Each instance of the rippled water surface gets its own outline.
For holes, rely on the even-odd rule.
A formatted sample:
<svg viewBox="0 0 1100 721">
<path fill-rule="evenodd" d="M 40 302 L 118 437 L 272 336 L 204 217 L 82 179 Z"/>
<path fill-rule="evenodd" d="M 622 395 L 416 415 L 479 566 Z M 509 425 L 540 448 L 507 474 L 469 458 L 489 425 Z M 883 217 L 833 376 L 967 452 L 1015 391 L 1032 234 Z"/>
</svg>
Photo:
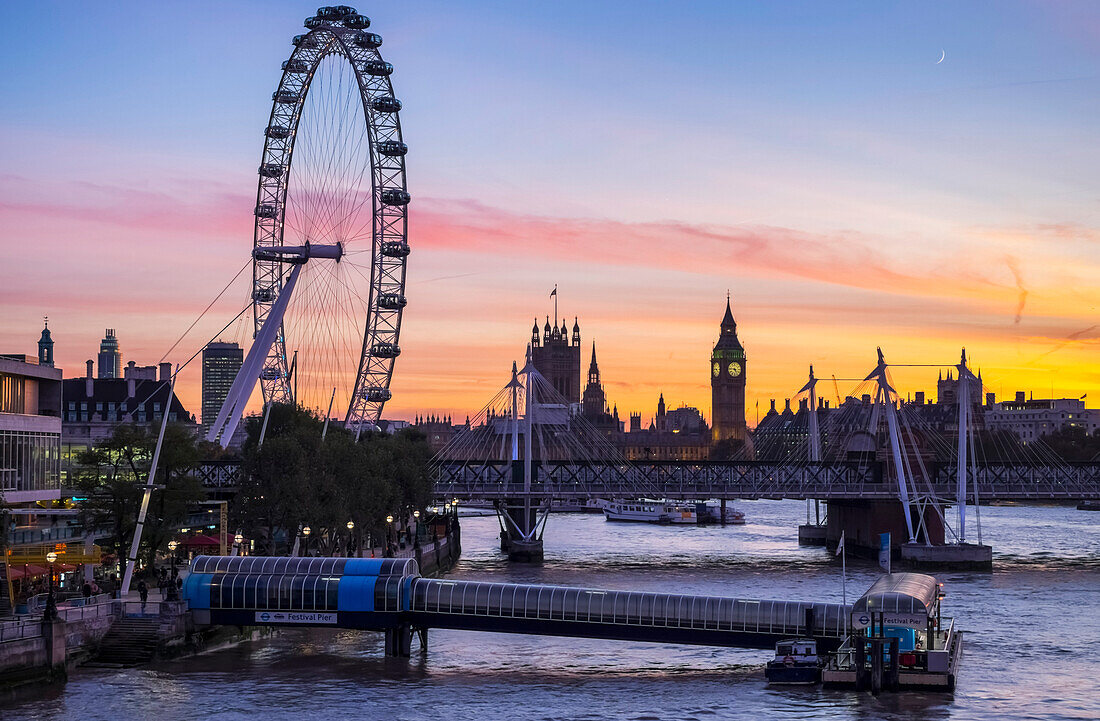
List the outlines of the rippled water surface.
<svg viewBox="0 0 1100 721">
<path fill-rule="evenodd" d="M 67 685 L 41 700 L 0 709 L 1 719 L 143 719 L 174 720 L 260 718 L 270 721 L 313 718 L 501 720 L 505 719 L 1035 719 L 1100 718 L 1100 514 L 1064 508 L 982 508 L 984 540 L 995 547 L 995 572 L 941 574 L 947 590 L 945 609 L 969 635 L 955 693 L 870 694 L 818 689 L 767 688 L 761 670 L 770 652 L 452 631 L 430 631 L 429 653 L 409 659 L 384 659 L 379 634 L 314 630 L 285 631 L 276 637 L 138 670 L 77 669 Z M 684 591 L 743 597 L 841 601 L 840 561 L 821 548 L 798 548 L 795 527 L 804 516 L 803 503 L 764 501 L 740 504 L 750 521 L 743 527 L 661 527 L 606 523 L 600 516 L 554 515 L 548 520 L 545 563 L 539 566 L 511 565 L 496 552 L 497 521 L 491 517 L 463 519 L 463 558 L 450 577 L 551 583 L 637 590 Z M 864 591 L 879 574 L 872 563 L 848 559 L 849 601 Z"/>
</svg>

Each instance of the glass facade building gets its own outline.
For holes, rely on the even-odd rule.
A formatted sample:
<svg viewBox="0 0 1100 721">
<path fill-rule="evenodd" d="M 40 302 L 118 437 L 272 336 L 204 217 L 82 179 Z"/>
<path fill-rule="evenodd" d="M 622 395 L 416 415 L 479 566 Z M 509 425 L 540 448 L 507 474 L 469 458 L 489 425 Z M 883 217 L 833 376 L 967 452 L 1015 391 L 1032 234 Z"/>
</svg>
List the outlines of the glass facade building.
<svg viewBox="0 0 1100 721">
<path fill-rule="evenodd" d="M 61 437 L 61 370 L 37 364 L 35 357 L 15 354 L 0 354 L 0 502 L 8 505 L 58 499 L 60 495 Z"/>
<path fill-rule="evenodd" d="M 204 435 L 216 419 L 221 407 L 225 400 L 243 361 L 243 349 L 236 343 L 213 342 L 204 347 L 202 359 L 202 407 L 201 412 L 202 430 Z"/>
<path fill-rule="evenodd" d="M 0 491 L 6 496 L 13 492 L 58 492 L 60 483 L 60 432 L 17 431 L 0 429 Z"/>
</svg>

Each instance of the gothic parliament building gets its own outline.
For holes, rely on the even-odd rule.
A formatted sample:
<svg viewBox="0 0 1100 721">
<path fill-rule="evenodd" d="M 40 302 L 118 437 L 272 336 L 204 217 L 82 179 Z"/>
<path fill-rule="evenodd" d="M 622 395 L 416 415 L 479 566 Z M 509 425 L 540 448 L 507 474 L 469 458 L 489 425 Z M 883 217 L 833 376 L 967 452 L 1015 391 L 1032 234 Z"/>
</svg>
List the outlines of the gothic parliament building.
<svg viewBox="0 0 1100 721">
<path fill-rule="evenodd" d="M 711 457 L 711 447 L 722 441 L 738 446 L 750 443 L 745 417 L 746 351 L 738 339 L 736 323 L 727 297 L 727 306 L 720 324 L 719 338 L 712 351 L 709 366 L 712 395 L 712 425 L 708 426 L 701 412 L 693 407 L 667 408 L 662 394 L 658 400 L 656 412 L 648 427 L 643 427 L 641 413 L 631 413 L 628 428 L 621 418 L 616 405 L 609 408 L 597 361 L 595 343 L 591 343 L 591 354 L 583 393 L 580 384 L 581 357 L 582 347 L 579 320 L 575 319 L 570 334 L 564 319 L 553 323 L 547 318 L 541 332 L 537 320 L 532 328 L 531 343 L 532 359 L 536 368 L 569 403 L 578 405 L 585 419 L 604 434 L 631 460 L 703 460 Z"/>
</svg>

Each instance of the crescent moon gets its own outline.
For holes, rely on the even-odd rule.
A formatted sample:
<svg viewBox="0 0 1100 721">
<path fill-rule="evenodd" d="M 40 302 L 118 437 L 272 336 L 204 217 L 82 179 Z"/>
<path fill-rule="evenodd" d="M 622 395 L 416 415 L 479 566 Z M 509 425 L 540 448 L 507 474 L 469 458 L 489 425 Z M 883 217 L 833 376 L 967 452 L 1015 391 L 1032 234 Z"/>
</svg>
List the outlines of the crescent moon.
<svg viewBox="0 0 1100 721">
<path fill-rule="evenodd" d="M 941 49 L 941 59 L 937 60 L 935 64 L 939 64 L 942 63 L 945 58 L 946 53 L 944 49 Z"/>
</svg>

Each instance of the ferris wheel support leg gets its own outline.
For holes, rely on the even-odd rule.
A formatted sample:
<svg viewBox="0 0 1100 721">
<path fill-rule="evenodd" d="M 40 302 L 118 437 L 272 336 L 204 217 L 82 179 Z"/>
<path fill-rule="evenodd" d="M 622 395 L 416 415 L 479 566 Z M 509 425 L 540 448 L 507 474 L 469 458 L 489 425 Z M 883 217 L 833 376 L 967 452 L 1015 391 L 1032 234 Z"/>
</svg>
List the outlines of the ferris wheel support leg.
<svg viewBox="0 0 1100 721">
<path fill-rule="evenodd" d="M 218 440 L 223 448 L 227 447 L 238 424 L 280 327 L 302 265 L 297 263 L 293 268 L 254 341 L 244 362 L 241 367 L 221 408 L 217 419 L 208 432 L 207 440 L 213 442 Z"/>
</svg>

